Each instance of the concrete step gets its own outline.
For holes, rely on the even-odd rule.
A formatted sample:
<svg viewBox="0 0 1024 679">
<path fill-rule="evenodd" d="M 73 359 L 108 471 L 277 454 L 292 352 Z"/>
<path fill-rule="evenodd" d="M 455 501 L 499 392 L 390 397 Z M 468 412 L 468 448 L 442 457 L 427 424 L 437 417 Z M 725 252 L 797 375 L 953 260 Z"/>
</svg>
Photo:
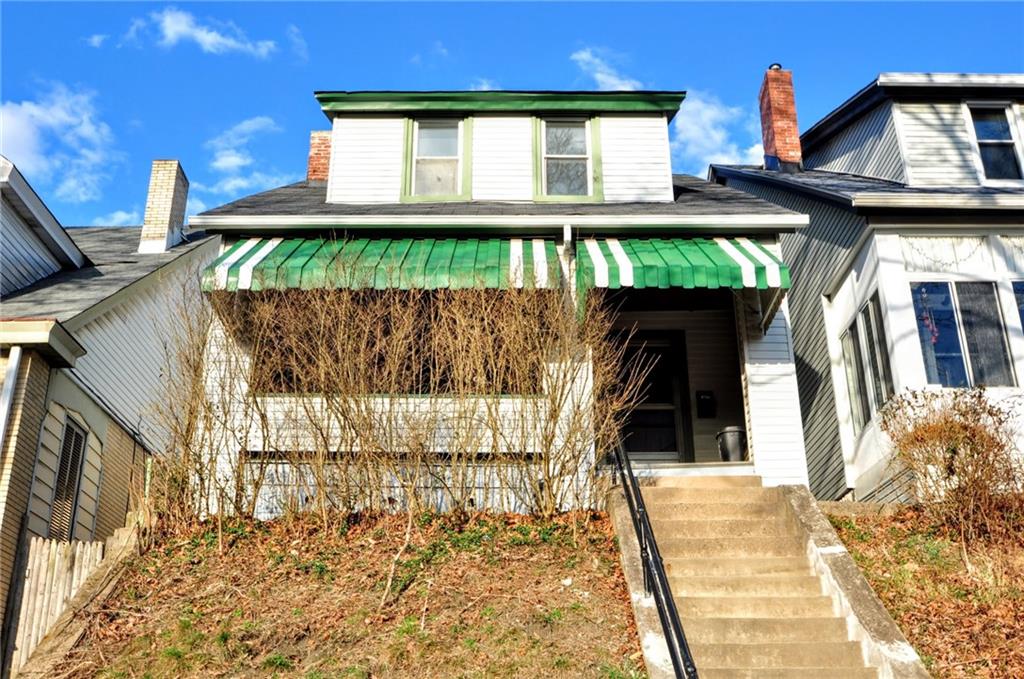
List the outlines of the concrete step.
<svg viewBox="0 0 1024 679">
<path fill-rule="evenodd" d="M 823 595 L 802 597 L 727 597 L 705 596 L 675 596 L 680 617 L 719 618 L 782 618 L 786 619 L 831 617 L 835 615 L 831 598 Z"/>
<path fill-rule="evenodd" d="M 736 668 L 740 669 L 783 668 L 816 668 L 820 667 L 839 668 L 861 668 L 865 666 L 860 645 L 855 642 L 800 642 L 796 643 L 755 643 L 691 644 L 694 661 L 699 671 L 703 668 Z"/>
<path fill-rule="evenodd" d="M 676 537 L 716 537 L 797 536 L 798 529 L 789 521 L 782 517 L 766 517 L 762 518 L 714 519 L 697 520 L 693 519 L 651 519 L 656 539 Z"/>
<path fill-rule="evenodd" d="M 762 487 L 761 477 L 749 475 L 745 476 L 661 476 L 654 478 L 654 487 L 698 488 L 718 488 L 722 489 L 735 488 Z"/>
<path fill-rule="evenodd" d="M 698 503 L 668 502 L 646 503 L 649 516 L 653 520 L 657 519 L 676 520 L 726 519 L 749 519 L 771 517 L 780 519 L 789 516 L 784 506 L 776 502 L 728 502 L 712 503 L 702 502 Z"/>
<path fill-rule="evenodd" d="M 691 576 L 670 578 L 670 587 L 674 596 L 763 597 L 811 597 L 823 594 L 820 579 L 811 575 L 787 576 L 768 575 L 770 576 L 746 576 L 738 578 L 726 576 Z"/>
<path fill-rule="evenodd" d="M 700 557 L 709 558 L 733 557 L 746 558 L 775 557 L 794 557 L 806 555 L 806 544 L 804 539 L 799 537 L 743 537 L 685 538 L 656 535 L 658 548 L 663 558 L 667 559 L 672 558 Z"/>
<path fill-rule="evenodd" d="M 777 488 L 749 487 L 717 488 L 701 487 L 670 487 L 649 486 L 641 488 L 645 502 L 650 504 L 661 503 L 735 503 L 758 502 L 776 502 L 779 497 Z"/>
<path fill-rule="evenodd" d="M 740 669 L 736 668 L 698 668 L 700 679 L 851 679 L 878 679 L 878 673 L 875 669 L 863 667 L 859 668 L 836 668 L 828 666 L 809 668 Z"/>
<path fill-rule="evenodd" d="M 783 619 L 775 618 L 682 618 L 682 624 L 687 639 L 690 644 L 714 643 L 847 642 L 847 626 L 842 619 L 834 617 L 814 618 Z"/>
<path fill-rule="evenodd" d="M 670 577 L 703 576 L 729 576 L 733 577 L 767 575 L 812 575 L 812 570 L 806 556 L 793 557 L 727 558 L 668 558 L 663 556 L 666 572 Z"/>
</svg>

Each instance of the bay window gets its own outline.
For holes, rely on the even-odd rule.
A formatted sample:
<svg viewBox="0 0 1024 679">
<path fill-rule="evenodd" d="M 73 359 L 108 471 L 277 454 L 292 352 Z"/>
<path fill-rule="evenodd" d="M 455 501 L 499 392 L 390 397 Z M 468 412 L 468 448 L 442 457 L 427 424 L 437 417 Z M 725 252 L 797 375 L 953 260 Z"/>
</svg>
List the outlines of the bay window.
<svg viewBox="0 0 1024 679">
<path fill-rule="evenodd" d="M 855 432 L 859 432 L 867 422 L 888 400 L 894 393 L 891 369 L 879 298 L 877 291 L 859 312 L 841 338 L 852 416 Z"/>
<path fill-rule="evenodd" d="M 986 386 L 1013 386 L 1014 382 L 1005 330 L 994 284 L 989 282 L 911 282 L 911 290 L 921 349 L 928 383 L 951 387 Z"/>
</svg>

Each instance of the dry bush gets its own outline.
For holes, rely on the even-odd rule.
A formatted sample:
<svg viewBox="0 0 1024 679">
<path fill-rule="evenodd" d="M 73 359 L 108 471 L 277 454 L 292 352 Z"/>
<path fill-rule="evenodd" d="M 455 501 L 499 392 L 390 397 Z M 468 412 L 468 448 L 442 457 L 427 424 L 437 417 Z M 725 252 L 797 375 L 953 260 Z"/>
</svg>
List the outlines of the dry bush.
<svg viewBox="0 0 1024 679">
<path fill-rule="evenodd" d="M 168 341 L 168 365 L 175 365 L 162 415 L 174 439 L 153 486 L 163 515 L 181 523 L 220 512 L 249 516 L 295 511 L 316 511 L 328 527 L 340 511 L 447 511 L 464 517 L 481 509 L 550 515 L 599 503 L 598 455 L 615 442 L 622 421 L 638 397 L 646 364 L 623 365 L 625 339 L 612 337 L 612 315 L 595 293 L 581 309 L 562 290 L 429 290 L 319 289 L 186 295 L 175 336 Z"/>
<path fill-rule="evenodd" d="M 1024 525 L 1024 467 L 1014 448 L 1012 423 L 1007 410 L 992 402 L 982 388 L 932 392 L 912 392 L 894 399 L 884 410 L 881 426 L 892 442 L 895 455 L 894 462 L 913 479 L 913 492 L 935 522 L 958 534 L 964 544 L 979 538 L 1021 538 Z"/>
</svg>

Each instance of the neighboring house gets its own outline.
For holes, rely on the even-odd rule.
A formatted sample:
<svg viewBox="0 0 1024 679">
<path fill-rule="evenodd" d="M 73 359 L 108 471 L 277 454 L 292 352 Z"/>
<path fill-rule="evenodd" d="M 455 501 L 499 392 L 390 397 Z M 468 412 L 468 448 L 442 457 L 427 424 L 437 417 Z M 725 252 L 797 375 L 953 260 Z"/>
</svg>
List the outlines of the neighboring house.
<svg viewBox="0 0 1024 679">
<path fill-rule="evenodd" d="M 2 196 L 2 231 L 0 235 L 0 476 L 0 606 L 7 605 L 18 553 L 32 536 L 61 540 L 103 540 L 123 524 L 135 494 L 142 491 L 147 455 L 162 450 L 168 437 L 150 410 L 155 398 L 159 398 L 165 362 L 161 325 L 168 299 L 180 295 L 188 263 L 198 269 L 215 250 L 217 240 L 202 235 L 181 240 L 187 182 L 177 161 L 154 161 L 144 228 L 63 228 L 8 159 L 0 157 L 0 192 Z"/>
<path fill-rule="evenodd" d="M 819 498 L 885 499 L 901 493 L 893 478 L 887 443 L 879 431 L 879 409 L 894 394 L 913 389 L 984 386 L 1019 417 L 1024 414 L 1024 334 L 1024 117 L 1024 74 L 884 73 L 798 137 L 791 73 L 774 66 L 767 71 L 760 94 L 765 166 L 711 166 L 714 181 L 811 216 L 809 228 L 782 237 L 783 259 L 790 265 L 794 284 L 790 302 L 811 487 Z"/>
<path fill-rule="evenodd" d="M 333 92 L 315 94 L 333 129 L 312 133 L 307 180 L 244 198 L 193 217 L 191 225 L 222 236 L 222 254 L 204 273 L 205 290 L 226 290 L 242 298 L 267 290 L 353 284 L 325 276 L 325 268 L 344 257 L 358 271 L 377 271 L 375 282 L 399 279 L 414 287 L 445 287 L 453 278 L 477 278 L 480 287 L 538 287 L 578 294 L 589 288 L 613 288 L 621 326 L 635 326 L 647 350 L 662 357 L 644 402 L 633 416 L 625 442 L 631 456 L 651 470 L 681 473 L 699 463 L 721 470 L 716 434 L 730 426 L 747 430 L 750 462 L 740 467 L 762 476 L 767 485 L 807 482 L 785 292 L 789 285 L 789 271 L 779 258 L 778 235 L 803 228 L 807 217 L 703 180 L 671 174 L 668 126 L 684 98 L 681 92 Z M 223 453 L 267 457 L 257 440 L 250 449 Z M 348 243 L 332 239 L 334 233 L 350 235 Z"/>
</svg>

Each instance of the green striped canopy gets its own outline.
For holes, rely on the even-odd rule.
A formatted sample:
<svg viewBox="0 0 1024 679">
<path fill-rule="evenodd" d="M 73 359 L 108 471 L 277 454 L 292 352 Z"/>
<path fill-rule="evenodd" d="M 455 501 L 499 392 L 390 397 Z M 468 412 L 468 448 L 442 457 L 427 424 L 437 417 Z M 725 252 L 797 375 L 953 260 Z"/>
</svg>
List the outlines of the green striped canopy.
<svg viewBox="0 0 1024 679">
<path fill-rule="evenodd" d="M 790 288 L 790 276 L 788 268 L 758 242 L 746 238 L 638 239 L 584 239 L 576 245 L 577 285 L 580 289 L 597 288 L 671 288 Z"/>
<path fill-rule="evenodd" d="M 351 240 L 284 238 L 259 239 L 240 239 L 205 269 L 202 280 L 203 290 L 247 290 L 339 288 L 357 289 L 528 288 L 553 288 L 561 286 L 563 277 L 559 249 L 551 239 L 355 239 Z"/>
</svg>

